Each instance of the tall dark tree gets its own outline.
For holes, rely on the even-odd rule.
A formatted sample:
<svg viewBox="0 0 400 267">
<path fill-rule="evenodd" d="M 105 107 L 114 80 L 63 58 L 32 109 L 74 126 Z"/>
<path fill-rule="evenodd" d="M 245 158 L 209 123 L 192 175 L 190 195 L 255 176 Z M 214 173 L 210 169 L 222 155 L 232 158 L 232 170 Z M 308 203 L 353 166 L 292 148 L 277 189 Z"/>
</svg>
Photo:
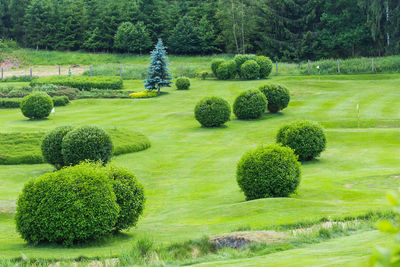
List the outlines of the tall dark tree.
<svg viewBox="0 0 400 267">
<path fill-rule="evenodd" d="M 168 39 L 168 47 L 172 53 L 177 54 L 193 54 L 198 53 L 201 49 L 201 42 L 198 30 L 197 30 L 193 21 L 190 17 L 184 16 L 179 22 L 176 26 L 171 35 Z"/>
<path fill-rule="evenodd" d="M 11 31 L 11 37 L 23 44 L 25 43 L 25 35 L 26 31 L 24 27 L 25 25 L 24 20 L 25 22 L 25 15 L 28 7 L 31 2 L 31 0 L 10 0 L 9 7 L 9 12 L 10 16 L 11 26 L 10 33 Z"/>
</svg>

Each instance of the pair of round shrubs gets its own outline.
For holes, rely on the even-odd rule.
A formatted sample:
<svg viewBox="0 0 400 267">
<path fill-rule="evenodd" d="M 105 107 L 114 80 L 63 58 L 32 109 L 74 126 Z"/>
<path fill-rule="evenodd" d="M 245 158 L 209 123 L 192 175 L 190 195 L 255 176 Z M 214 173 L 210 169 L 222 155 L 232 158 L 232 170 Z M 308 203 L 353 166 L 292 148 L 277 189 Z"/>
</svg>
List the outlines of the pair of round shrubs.
<svg viewBox="0 0 400 267">
<path fill-rule="evenodd" d="M 195 118 L 202 126 L 207 127 L 218 127 L 229 121 L 231 113 L 231 109 L 228 102 L 222 98 L 218 97 L 207 97 L 198 102 L 195 108 Z"/>
<path fill-rule="evenodd" d="M 20 107 L 21 111 L 25 117 L 32 119 L 40 119 L 45 118 L 49 116 L 54 106 L 52 98 L 46 93 L 42 92 L 35 92 L 31 94 L 26 96 L 21 100 Z"/>
<path fill-rule="evenodd" d="M 267 77 L 271 74 L 272 68 L 272 62 L 269 58 L 264 56 L 246 55 L 236 55 L 234 59 L 237 65 L 238 71 L 241 78 L 251 80 L 259 78 L 263 79 Z"/>
<path fill-rule="evenodd" d="M 181 77 L 176 80 L 175 84 L 178 90 L 187 90 L 189 89 L 191 84 L 189 79 L 185 77 Z"/>
<path fill-rule="evenodd" d="M 278 132 L 277 137 L 277 142 L 281 144 L 294 150 L 295 154 L 299 156 L 299 161 L 308 161 L 313 159 L 317 157 L 325 150 L 327 140 L 323 128 L 317 123 L 309 121 L 299 121 L 297 122 L 291 123 L 283 126 Z"/>
<path fill-rule="evenodd" d="M 46 162 L 54 165 L 58 170 L 64 166 L 75 165 L 82 161 L 88 160 L 95 161 L 102 161 L 105 165 L 111 158 L 113 150 L 113 146 L 110 135 L 102 129 L 94 126 L 84 126 L 74 129 L 68 126 L 63 126 L 54 129 L 44 137 L 41 146 L 42 154 Z"/>
<path fill-rule="evenodd" d="M 88 241 L 101 238 L 110 233 L 134 226 L 142 213 L 145 200 L 143 187 L 137 180 L 134 174 L 128 170 L 114 166 L 103 167 L 101 163 L 91 163 L 85 162 L 72 167 L 68 167 L 56 172 L 46 174 L 31 180 L 25 185 L 22 193 L 19 197 L 17 204 L 16 223 L 18 231 L 24 239 L 30 243 L 37 244 L 44 242 L 62 244 L 70 246 L 76 243 Z"/>
</svg>

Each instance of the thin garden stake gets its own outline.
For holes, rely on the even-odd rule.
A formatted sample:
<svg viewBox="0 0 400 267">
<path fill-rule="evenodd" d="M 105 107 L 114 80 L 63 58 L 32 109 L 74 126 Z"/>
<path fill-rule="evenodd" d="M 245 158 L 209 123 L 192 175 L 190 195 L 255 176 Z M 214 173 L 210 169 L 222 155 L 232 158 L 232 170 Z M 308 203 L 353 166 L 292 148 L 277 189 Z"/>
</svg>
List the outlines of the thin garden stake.
<svg viewBox="0 0 400 267">
<path fill-rule="evenodd" d="M 338 58 L 337 63 L 337 65 L 338 73 L 342 72 L 340 70 L 340 62 Z"/>
<path fill-rule="evenodd" d="M 278 61 L 276 61 L 276 75 L 278 75 Z"/>
</svg>

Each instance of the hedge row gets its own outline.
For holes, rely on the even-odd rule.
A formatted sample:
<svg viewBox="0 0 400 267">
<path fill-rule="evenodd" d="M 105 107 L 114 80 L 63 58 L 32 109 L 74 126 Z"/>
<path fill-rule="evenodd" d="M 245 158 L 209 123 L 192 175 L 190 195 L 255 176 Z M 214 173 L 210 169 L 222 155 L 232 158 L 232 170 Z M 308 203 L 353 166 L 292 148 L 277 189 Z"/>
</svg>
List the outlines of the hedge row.
<svg viewBox="0 0 400 267">
<path fill-rule="evenodd" d="M 46 84 L 52 84 L 62 86 L 66 86 L 76 88 L 82 90 L 86 90 L 90 91 L 92 89 L 106 89 L 117 90 L 123 88 L 123 82 L 122 78 L 118 77 L 110 76 L 97 76 L 93 77 L 79 76 L 73 76 L 71 77 L 67 76 L 63 76 L 54 76 L 42 77 L 32 80 L 30 84 L 32 86 L 40 86 Z"/>
<path fill-rule="evenodd" d="M 20 108 L 20 104 L 22 100 L 22 98 L 0 98 L 0 108 Z M 64 96 L 55 96 L 57 97 L 52 97 L 54 105 L 55 106 L 64 106 L 68 104 L 69 102 L 69 101 L 68 97 Z"/>
</svg>

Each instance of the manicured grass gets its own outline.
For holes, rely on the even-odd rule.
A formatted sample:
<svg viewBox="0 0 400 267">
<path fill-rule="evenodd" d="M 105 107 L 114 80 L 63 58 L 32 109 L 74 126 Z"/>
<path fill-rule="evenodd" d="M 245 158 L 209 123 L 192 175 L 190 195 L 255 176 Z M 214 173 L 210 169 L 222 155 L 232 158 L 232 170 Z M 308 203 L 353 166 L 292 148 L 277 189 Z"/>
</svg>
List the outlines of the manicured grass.
<svg viewBox="0 0 400 267">
<path fill-rule="evenodd" d="M 121 127 L 144 133 L 152 141 L 152 147 L 142 152 L 115 157 L 114 161 L 118 164 L 132 169 L 145 187 L 147 200 L 144 216 L 139 222 L 137 228 L 101 244 L 93 244 L 71 249 L 45 246 L 37 247 L 26 245 L 16 232 L 12 213 L 15 208 L 15 201 L 24 183 L 31 178 L 52 170 L 49 165 L 1 166 L 0 171 L 0 210 L 6 210 L 0 214 L 0 257 L 18 257 L 23 253 L 29 257 L 60 258 L 106 256 L 119 255 L 139 237 L 149 236 L 162 243 L 177 242 L 230 231 L 248 226 L 252 229 L 262 229 L 272 225 L 292 223 L 332 216 L 357 215 L 372 210 L 386 209 L 385 191 L 400 186 L 400 164 L 400 111 L 397 107 L 400 94 L 398 87 L 400 75 L 386 75 L 333 76 L 295 76 L 279 76 L 263 81 L 240 81 L 192 80 L 191 90 L 179 92 L 173 88 L 165 89 L 170 93 L 151 99 L 124 100 L 118 99 L 89 99 L 73 101 L 69 106 L 59 108 L 56 115 L 48 120 L 28 121 L 16 110 L 0 110 L 0 123 L 2 131 L 12 132 L 17 131 L 23 132 L 46 131 L 57 126 L 68 124 L 80 125 L 93 124 L 106 128 Z M 274 143 L 277 130 L 283 123 L 301 119 L 319 120 L 326 128 L 328 143 L 327 149 L 318 160 L 303 164 L 303 176 L 298 192 L 291 198 L 265 199 L 246 202 L 237 185 L 235 176 L 236 164 L 244 152 L 262 143 Z M 292 101 L 287 109 L 275 115 L 265 114 L 261 120 L 251 121 L 239 121 L 234 118 L 222 128 L 210 129 L 201 128 L 193 116 L 193 110 L 196 103 L 205 96 L 220 96 L 232 103 L 237 95 L 244 90 L 257 87 L 267 82 L 280 82 L 291 90 Z M 358 124 L 356 104 L 360 104 L 360 128 L 356 128 Z M 366 235 L 362 242 L 374 241 L 380 238 Z M 142 81 L 133 81 L 131 86 L 139 86 Z M 310 248 L 308 255 L 310 260 L 315 255 Z M 279 264 L 279 256 L 274 260 Z"/>
<path fill-rule="evenodd" d="M 0 133 L 0 165 L 25 164 L 37 164 L 44 163 L 44 160 L 42 156 L 40 147 L 42 139 L 47 132 L 22 132 Z M 106 129 L 111 136 L 114 147 L 114 156 L 141 151 L 150 147 L 150 142 L 147 137 L 140 133 L 125 129 L 119 129 L 116 128 L 112 129 Z"/>
</svg>

